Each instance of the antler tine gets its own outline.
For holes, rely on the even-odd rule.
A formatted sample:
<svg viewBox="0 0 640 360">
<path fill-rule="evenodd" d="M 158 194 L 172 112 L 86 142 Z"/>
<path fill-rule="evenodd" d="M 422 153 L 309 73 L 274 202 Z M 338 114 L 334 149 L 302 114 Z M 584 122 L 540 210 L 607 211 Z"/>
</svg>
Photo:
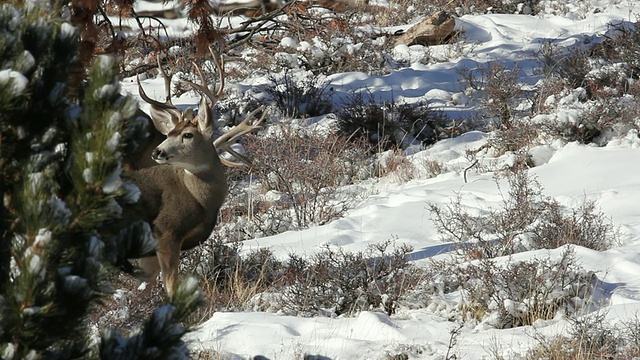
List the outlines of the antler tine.
<svg viewBox="0 0 640 360">
<path fill-rule="evenodd" d="M 171 99 L 170 86 L 171 88 L 171 79 L 161 65 L 160 59 L 161 58 L 157 57 L 158 67 L 162 76 L 164 80 L 166 94 L 164 103 L 150 98 L 146 93 L 139 80 L 139 75 L 137 78 L 139 94 L 142 99 L 146 102 L 151 105 L 151 109 L 152 113 L 164 111 L 169 113 L 172 117 L 182 122 L 182 113 L 172 104 Z"/>
<path fill-rule="evenodd" d="M 187 80 L 181 80 L 181 81 L 190 85 L 191 87 L 207 96 L 211 102 L 208 109 L 212 109 L 218 101 L 218 100 L 223 94 L 225 82 L 224 77 L 224 59 L 220 56 L 216 56 L 210 46 L 209 50 L 212 56 L 213 61 L 216 67 L 216 71 L 218 72 L 218 80 L 220 84 L 216 92 L 211 91 L 206 84 L 207 83 L 206 78 L 203 73 L 200 67 L 194 62 L 192 62 L 200 78 L 201 84 L 197 84 L 191 81 Z"/>
<path fill-rule="evenodd" d="M 221 163 L 227 166 L 232 167 L 239 167 L 246 166 L 250 168 L 253 166 L 253 165 L 249 159 L 245 156 L 237 152 L 230 147 L 224 149 L 236 158 L 240 160 L 240 162 L 236 162 L 225 159 L 221 157 L 220 159 Z"/>
<path fill-rule="evenodd" d="M 264 111 L 261 117 L 257 121 L 253 122 L 252 121 L 255 116 L 259 111 L 264 110 L 264 107 L 261 107 L 251 112 L 251 113 L 240 123 L 219 137 L 214 141 L 214 145 L 216 148 L 225 146 L 225 144 L 231 144 L 235 142 L 242 136 L 246 134 L 261 128 L 265 118 L 268 112 Z"/>
<path fill-rule="evenodd" d="M 221 161 L 228 166 L 241 166 L 246 165 L 250 168 L 252 165 L 249 159 L 236 151 L 231 147 L 239 138 L 249 133 L 262 128 L 262 125 L 267 114 L 267 111 L 264 111 L 264 107 L 260 107 L 249 114 L 247 118 L 230 130 L 219 137 L 214 142 L 214 146 L 219 150 L 223 150 L 229 153 L 233 156 L 241 161 L 241 163 L 231 161 L 224 159 Z M 261 117 L 255 121 L 253 121 L 255 116 L 259 111 L 263 111 Z"/>
<path fill-rule="evenodd" d="M 162 66 L 161 61 L 159 56 L 156 56 L 157 61 L 158 65 L 158 68 L 164 80 L 165 86 L 165 93 L 166 95 L 165 100 L 165 104 L 174 106 L 173 105 L 171 99 L 171 79 L 167 74 L 165 70 Z"/>
<path fill-rule="evenodd" d="M 201 79 L 202 84 L 198 84 L 186 79 L 181 79 L 180 81 L 189 85 L 194 89 L 200 92 L 209 98 L 211 102 L 211 105 L 208 105 L 209 109 L 212 109 L 218 100 L 218 96 L 217 96 L 210 90 L 206 84 L 206 79 L 199 66 L 195 63 L 193 63 L 194 66 Z"/>
<path fill-rule="evenodd" d="M 212 56 L 212 60 L 213 60 L 218 72 L 220 86 L 215 96 L 219 98 L 222 94 L 224 89 L 225 84 L 224 75 L 224 66 L 225 64 L 224 59 L 219 53 L 217 57 L 216 55 L 213 51 L 211 47 L 208 48 Z"/>
</svg>

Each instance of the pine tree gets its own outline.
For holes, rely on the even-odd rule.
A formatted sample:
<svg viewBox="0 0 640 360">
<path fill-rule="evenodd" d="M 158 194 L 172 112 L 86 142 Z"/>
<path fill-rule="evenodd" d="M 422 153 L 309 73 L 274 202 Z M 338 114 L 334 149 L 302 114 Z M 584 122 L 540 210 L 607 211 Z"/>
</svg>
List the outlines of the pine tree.
<svg viewBox="0 0 640 360">
<path fill-rule="evenodd" d="M 121 208 L 137 200 L 137 188 L 121 178 L 123 156 L 135 148 L 144 131 L 145 122 L 137 116 L 137 104 L 134 98 L 121 95 L 114 58 L 104 56 L 97 57 L 88 71 L 88 81 L 82 87 L 69 87 L 69 77 L 80 68 L 77 59 L 79 36 L 59 2 L 32 2 L 22 5 L 0 4 L 0 192 L 3 200 L 0 207 L 0 356 L 4 359 L 72 359 L 76 358 L 137 359 L 187 358 L 189 353 L 181 337 L 188 330 L 179 323 L 202 300 L 196 281 L 191 278 L 181 283 L 173 302 L 157 309 L 139 329 L 126 336 L 116 331 L 105 331 L 97 344 L 88 340 L 86 316 L 92 305 L 110 290 L 108 279 L 114 270 L 133 270 L 127 259 L 139 257 L 154 251 L 155 243 L 148 224 L 134 219 L 120 220 Z"/>
</svg>

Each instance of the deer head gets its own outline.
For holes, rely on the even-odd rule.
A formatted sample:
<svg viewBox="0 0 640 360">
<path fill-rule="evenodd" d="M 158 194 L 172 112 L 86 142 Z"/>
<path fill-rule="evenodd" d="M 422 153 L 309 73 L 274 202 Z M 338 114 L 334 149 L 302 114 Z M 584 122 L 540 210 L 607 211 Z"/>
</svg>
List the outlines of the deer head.
<svg viewBox="0 0 640 360">
<path fill-rule="evenodd" d="M 190 109 L 181 111 L 172 104 L 170 93 L 171 79 L 160 65 L 160 72 L 164 79 L 166 95 L 164 103 L 149 98 L 139 82 L 139 92 L 142 99 L 151 105 L 150 114 L 154 127 L 167 138 L 151 151 L 151 158 L 160 165 L 141 169 L 133 172 L 129 177 L 140 189 L 141 197 L 132 210 L 150 224 L 158 244 L 155 257 L 141 259 L 140 264 L 143 271 L 142 280 L 153 282 L 161 270 L 163 275 L 165 288 L 170 298 L 174 293 L 177 279 L 180 252 L 194 247 L 208 239 L 215 225 L 218 212 L 226 197 L 228 188 L 223 164 L 230 166 L 241 166 L 250 165 L 249 159 L 232 149 L 231 145 L 244 135 L 261 127 L 266 111 L 256 120 L 257 111 L 250 113 L 244 121 L 213 141 L 212 109 L 222 94 L 224 85 L 224 61 L 210 50 L 218 73 L 219 84 L 216 91 L 211 91 L 206 84 L 205 77 L 198 65 L 194 66 L 201 80 L 201 84 L 181 79 L 201 95 L 197 113 Z M 239 161 L 224 160 L 219 157 L 218 151 L 227 151 Z"/>
</svg>

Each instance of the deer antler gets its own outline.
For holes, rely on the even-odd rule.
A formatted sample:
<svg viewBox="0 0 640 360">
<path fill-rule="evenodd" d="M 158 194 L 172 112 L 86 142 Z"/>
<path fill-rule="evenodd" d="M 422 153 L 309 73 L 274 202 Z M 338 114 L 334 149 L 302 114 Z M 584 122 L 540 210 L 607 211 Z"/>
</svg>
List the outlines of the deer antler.
<svg viewBox="0 0 640 360">
<path fill-rule="evenodd" d="M 221 161 L 226 165 L 236 167 L 245 166 L 252 167 L 251 161 L 246 157 L 233 149 L 232 145 L 245 135 L 261 128 L 268 113 L 264 107 L 260 107 L 249 114 L 242 122 L 223 134 L 214 141 L 214 147 L 219 150 L 223 150 L 229 153 L 242 162 L 234 162 L 221 158 Z M 255 118 L 257 113 L 262 112 L 262 115 L 256 120 Z"/>
<path fill-rule="evenodd" d="M 162 67 L 160 57 L 157 55 L 157 61 L 159 70 L 163 78 L 165 86 L 165 93 L 166 95 L 164 103 L 151 99 L 146 93 L 140 83 L 139 76 L 137 78 L 139 94 L 141 98 L 151 106 L 150 110 L 151 114 L 150 114 L 153 119 L 166 119 L 166 115 L 169 115 L 172 123 L 183 122 L 183 113 L 173 105 L 171 99 L 171 78 Z"/>
<path fill-rule="evenodd" d="M 261 128 L 267 113 L 263 108 L 259 108 L 250 113 L 246 119 L 219 137 L 215 139 L 214 146 L 218 151 L 222 150 L 227 152 L 241 162 L 236 162 L 221 158 L 222 163 L 228 166 L 238 167 L 243 166 L 252 166 L 250 160 L 232 148 L 232 145 L 240 139 L 244 135 Z M 181 80 L 185 83 L 189 84 L 191 87 L 205 95 L 210 101 L 208 108 L 208 116 L 223 93 L 225 84 L 224 69 L 224 61 L 223 57 L 215 53 L 210 46 L 209 51 L 211 55 L 217 71 L 219 84 L 215 92 L 209 89 L 206 85 L 206 79 L 198 65 L 194 63 L 194 66 L 201 80 L 202 85 L 186 80 Z M 262 112 L 261 117 L 256 120 L 255 117 L 258 112 Z M 201 104 L 201 110 L 206 101 L 203 97 Z"/>
<path fill-rule="evenodd" d="M 211 103 L 208 107 L 210 111 L 215 105 L 223 94 L 225 82 L 224 77 L 224 59 L 220 55 L 216 55 L 210 47 L 209 48 L 210 54 L 212 55 L 212 59 L 216 67 L 216 71 L 218 72 L 218 80 L 220 84 L 216 92 L 211 91 L 206 84 L 206 79 L 202 71 L 198 65 L 194 63 L 193 64 L 200 78 L 202 85 L 193 82 L 188 80 L 180 80 L 183 82 L 190 85 L 191 87 L 200 92 L 208 97 Z"/>
<path fill-rule="evenodd" d="M 151 105 L 151 116 L 157 129 L 172 127 L 181 122 L 188 121 L 198 125 L 202 131 L 210 135 L 215 132 L 211 125 L 215 123 L 212 118 L 212 111 L 215 105 L 223 95 L 225 82 L 224 71 L 225 62 L 222 56 L 214 52 L 210 46 L 209 50 L 217 72 L 219 85 L 212 91 L 207 85 L 207 80 L 201 68 L 194 61 L 193 65 L 200 79 L 200 84 L 184 79 L 180 80 L 202 95 L 198 109 L 198 114 L 193 118 L 192 110 L 188 109 L 182 112 L 174 106 L 171 100 L 171 78 L 163 68 L 158 56 L 158 66 L 165 83 L 166 98 L 164 103 L 154 100 L 147 96 L 138 79 L 139 93 L 142 99 Z M 232 148 L 233 144 L 246 134 L 261 128 L 267 113 L 262 107 L 250 113 L 246 119 L 216 139 L 213 144 L 218 151 L 226 151 L 240 162 L 231 161 L 221 157 L 221 161 L 228 166 L 251 166 L 250 160 Z M 263 112 L 259 119 L 254 119 L 259 112 Z"/>
</svg>

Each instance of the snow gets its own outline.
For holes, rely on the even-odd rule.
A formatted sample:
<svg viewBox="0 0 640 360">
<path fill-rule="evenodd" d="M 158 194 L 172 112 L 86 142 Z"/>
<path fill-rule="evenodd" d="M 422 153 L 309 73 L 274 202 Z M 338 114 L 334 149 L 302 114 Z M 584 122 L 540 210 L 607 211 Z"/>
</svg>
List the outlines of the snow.
<svg viewBox="0 0 640 360">
<path fill-rule="evenodd" d="M 28 83 L 28 79 L 24 75 L 17 71 L 9 70 L 0 70 L 0 84 L 4 86 L 11 85 L 11 91 L 17 95 L 22 94 L 26 88 Z"/>
<path fill-rule="evenodd" d="M 444 359 L 450 351 L 465 359 L 491 358 L 496 352 L 504 358 L 521 357 L 535 342 L 532 332 L 547 335 L 565 333 L 569 322 L 561 317 L 537 322 L 533 325 L 501 330 L 484 325 L 476 327 L 465 325 L 459 331 L 456 344 L 449 351 L 450 333 L 460 325 L 447 319 L 448 303 L 422 309 L 402 309 L 394 315 L 363 311 L 353 316 L 304 318 L 264 312 L 218 312 L 185 337 L 193 350 L 210 349 L 225 359 L 243 359 L 258 355 L 273 359 L 294 359 L 306 354 L 315 354 L 334 359 L 385 359 L 402 351 L 412 359 Z M 608 30 L 608 24 L 626 21 L 640 10 L 633 0 L 606 1 L 590 2 L 597 12 L 573 5 L 566 14 L 553 10 L 554 2 L 547 2 L 546 16 L 500 15 L 466 15 L 457 19 L 457 26 L 464 31 L 466 50 L 441 62 L 422 64 L 424 50 L 440 58 L 454 50 L 441 46 L 429 48 L 399 46 L 394 49 L 394 60 L 408 62 L 409 66 L 378 76 L 357 72 L 329 75 L 328 80 L 334 92 L 334 100 L 337 104 L 353 90 L 366 89 L 379 101 L 413 102 L 427 101 L 435 104 L 453 118 L 473 109 L 474 104 L 460 83 L 460 69 L 475 69 L 494 60 L 522 68 L 522 84 L 535 85 L 540 78 L 532 70 L 535 54 L 548 41 L 562 48 L 587 43 Z M 342 218 L 322 226 L 245 241 L 242 250 L 249 251 L 266 247 L 283 259 L 290 253 L 311 255 L 326 243 L 351 251 L 363 251 L 369 245 L 390 239 L 413 246 L 412 260 L 419 264 L 427 258 L 450 251 L 453 246 L 442 241 L 434 226 L 427 204 L 446 205 L 459 194 L 463 205 L 470 210 L 488 208 L 501 204 L 504 195 L 496 183 L 493 172 L 511 163 L 511 158 L 479 153 L 478 160 L 485 170 L 469 169 L 466 182 L 462 173 L 472 164 L 466 156 L 467 150 L 476 150 L 486 143 L 491 134 L 471 132 L 453 139 L 443 140 L 425 150 L 415 151 L 409 157 L 419 173 L 413 180 L 403 183 L 382 180 L 372 185 L 376 190 Z M 600 281 L 597 291 L 607 320 L 614 322 L 627 320 L 637 315 L 640 307 L 640 214 L 636 207 L 640 203 L 639 140 L 636 132 L 631 132 L 602 147 L 556 141 L 529 149 L 535 165 L 529 172 L 544 188 L 544 194 L 567 206 L 579 206 L 586 199 L 595 201 L 599 209 L 621 230 L 621 244 L 602 252 L 576 247 L 576 256 L 585 269 L 595 271 Z M 561 99 L 549 99 L 547 105 L 556 107 L 556 113 L 547 116 L 575 123 L 580 94 L 578 90 Z M 316 58 L 325 55 L 317 45 L 283 38 L 281 47 L 311 50 Z M 537 256 L 560 258 L 562 249 L 540 250 L 517 254 L 517 259 L 531 259 Z M 160 99 L 162 92 L 162 79 L 140 80 L 150 96 Z M 436 178 L 426 178 L 426 161 L 438 161 L 446 170 Z M 171 33 L 185 32 L 186 25 L 176 20 L 167 22 Z M 121 85 L 130 93 L 138 95 L 135 80 L 127 79 Z M 196 104 L 198 100 L 187 96 L 175 99 L 176 104 Z M 515 312 L 521 304 L 508 303 L 508 308 Z M 238 84 L 238 89 L 250 89 L 252 84 Z"/>
<path fill-rule="evenodd" d="M 35 238 L 34 244 L 33 246 L 37 248 L 41 248 L 46 246 L 50 243 L 52 238 L 52 234 L 50 230 L 42 228 L 43 229 L 39 229 L 37 234 Z"/>
<path fill-rule="evenodd" d="M 122 171 L 121 167 L 118 167 L 104 179 L 102 186 L 103 191 L 107 194 L 112 194 L 122 189 L 123 182 L 120 176 Z"/>
<path fill-rule="evenodd" d="M 72 37 L 77 35 L 77 30 L 75 27 L 68 23 L 63 23 L 61 26 L 61 30 L 60 35 L 62 40 L 66 40 Z"/>
</svg>

